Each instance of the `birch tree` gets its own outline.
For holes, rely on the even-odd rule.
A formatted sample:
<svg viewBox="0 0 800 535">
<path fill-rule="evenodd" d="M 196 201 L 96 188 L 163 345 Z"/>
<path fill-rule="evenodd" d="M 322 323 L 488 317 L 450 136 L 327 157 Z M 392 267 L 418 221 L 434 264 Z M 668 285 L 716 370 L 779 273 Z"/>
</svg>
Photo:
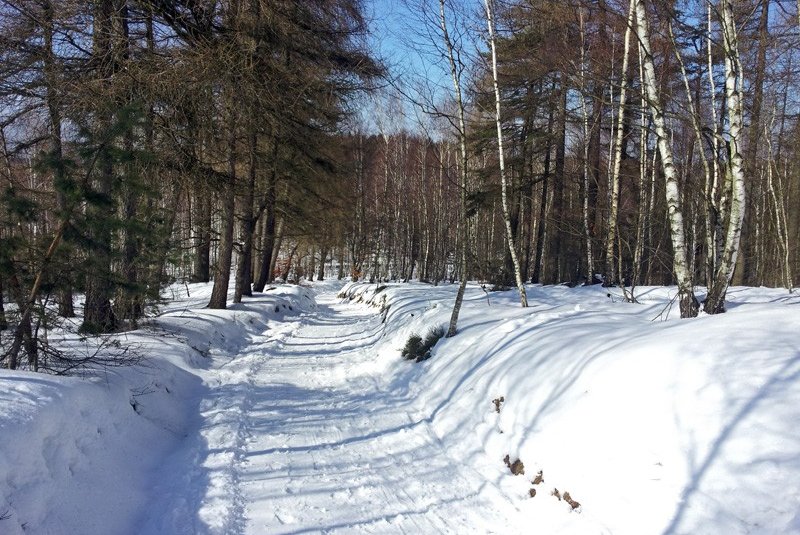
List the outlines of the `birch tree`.
<svg viewBox="0 0 800 535">
<path fill-rule="evenodd" d="M 681 318 L 696 317 L 699 305 L 694 295 L 692 277 L 688 268 L 683 217 L 680 204 L 680 194 L 677 175 L 674 163 L 673 153 L 663 111 L 663 104 L 658 86 L 650 40 L 650 33 L 645 0 L 633 0 L 636 4 L 636 31 L 641 47 L 644 79 L 643 84 L 657 139 L 657 143 L 664 179 L 670 229 L 670 235 L 673 248 L 673 270 L 678 286 L 678 296 Z"/>
<path fill-rule="evenodd" d="M 744 165 L 742 153 L 743 109 L 743 76 L 738 44 L 737 30 L 733 13 L 733 5 L 731 0 L 720 0 L 719 6 L 721 13 L 725 76 L 725 93 L 727 117 L 727 164 L 725 170 L 725 190 L 730 192 L 730 203 L 727 213 L 727 224 L 722 255 L 709 287 L 708 295 L 704 303 L 704 312 L 711 314 L 724 312 L 726 293 L 731 280 L 739 251 L 746 197 L 745 188 Z"/>
<path fill-rule="evenodd" d="M 608 283 L 613 282 L 614 275 L 614 246 L 617 239 L 617 224 L 619 200 L 619 185 L 625 127 L 625 117 L 627 101 L 627 86 L 630 51 L 630 39 L 634 18 L 634 11 L 636 0 L 630 0 L 624 39 L 622 71 L 620 81 L 620 92 L 618 110 L 617 129 L 614 141 L 614 154 L 613 167 L 610 180 L 610 203 L 606 249 L 606 264 L 605 275 L 609 278 Z M 623 284 L 622 279 L 618 283 Z"/>
<path fill-rule="evenodd" d="M 587 70 L 586 45 L 586 33 L 584 17 L 584 12 L 580 8 L 579 14 L 580 44 L 581 48 L 580 57 L 580 88 L 581 94 L 580 99 L 581 119 L 583 139 L 582 148 L 582 184 L 583 188 L 582 205 L 583 238 L 585 243 L 587 268 L 587 284 L 593 284 L 595 277 L 595 265 L 593 255 L 590 215 L 590 203 L 589 198 L 590 180 L 589 157 L 590 123 L 586 91 Z"/>
<path fill-rule="evenodd" d="M 451 39 L 447 24 L 445 0 L 439 0 L 439 23 L 441 31 L 442 43 L 445 49 L 453 85 L 457 117 L 457 133 L 460 151 L 460 228 L 461 240 L 460 263 L 460 282 L 446 337 L 453 337 L 457 331 L 457 323 L 467 283 L 467 251 L 469 240 L 467 209 L 468 163 L 466 119 L 466 112 L 462 89 L 461 75 L 464 69 L 456 52 L 454 43 Z"/>
<path fill-rule="evenodd" d="M 522 307 L 528 307 L 527 297 L 521 273 L 521 269 L 512 228 L 508 197 L 508 188 L 504 155 L 503 136 L 501 117 L 501 97 L 499 88 L 497 62 L 496 41 L 494 23 L 494 13 L 493 0 L 484 0 L 491 56 L 493 86 L 495 99 L 495 118 L 497 134 L 499 167 L 501 183 L 501 199 L 507 246 L 513 263 L 514 273 Z"/>
</svg>

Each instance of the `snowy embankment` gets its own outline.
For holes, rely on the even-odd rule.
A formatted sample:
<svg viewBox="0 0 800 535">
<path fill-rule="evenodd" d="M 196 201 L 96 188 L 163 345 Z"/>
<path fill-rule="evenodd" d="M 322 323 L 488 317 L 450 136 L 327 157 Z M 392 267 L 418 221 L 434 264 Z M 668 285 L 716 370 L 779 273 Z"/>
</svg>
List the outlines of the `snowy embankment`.
<svg viewBox="0 0 800 535">
<path fill-rule="evenodd" d="M 469 286 L 456 337 L 439 341 L 430 359 L 421 363 L 400 362 L 398 355 L 410 334 L 424 335 L 432 327 L 448 324 L 454 286 L 353 284 L 342 291 L 353 302 L 377 305 L 385 318 L 385 334 L 369 373 L 386 377 L 386 388 L 413 406 L 430 425 L 454 462 L 472 466 L 503 491 L 519 510 L 521 523 L 540 533 L 612 533 L 616 534 L 701 533 L 800 533 L 800 351 L 800 298 L 779 290 L 733 288 L 729 294 L 729 313 L 685 321 L 663 314 L 674 289 L 642 288 L 636 291 L 641 304 L 624 303 L 600 288 L 529 287 L 530 309 L 518 308 L 515 291 L 487 295 L 475 286 Z M 522 462 L 525 474 L 513 475 L 503 459 Z M 581 505 L 576 511 L 562 498 L 566 492 Z"/>
<path fill-rule="evenodd" d="M 207 393 L 206 375 L 216 359 L 232 358 L 254 336 L 282 323 L 283 318 L 315 307 L 311 292 L 301 287 L 280 287 L 222 312 L 202 309 L 209 296 L 210 285 L 192 285 L 190 298 L 180 296 L 183 288 L 176 288 L 179 299 L 170 302 L 163 313 L 141 330 L 113 336 L 145 358 L 138 366 L 108 369 L 83 378 L 0 370 L 0 533 L 105 534 L 139 532 L 134 526 L 150 523 L 155 515 L 173 513 L 160 510 L 153 491 L 176 481 L 168 481 L 165 460 L 199 432 L 200 415 Z M 205 469 L 201 466 L 177 468 L 182 472 Z M 73 346 L 80 343 L 74 336 L 69 339 Z"/>
<path fill-rule="evenodd" d="M 800 533 L 800 348 L 800 299 L 778 290 L 735 288 L 729 294 L 730 312 L 722 316 L 664 320 L 672 289 L 640 288 L 638 304 L 625 303 L 601 288 L 529 287 L 530 308 L 518 308 L 515 291 L 486 294 L 477 286 L 469 285 L 456 337 L 438 340 L 429 359 L 415 364 L 399 357 L 408 337 L 448 323 L 456 286 L 348 284 L 336 298 L 340 285 L 328 282 L 308 288 L 280 286 L 223 311 L 204 310 L 210 286 L 179 287 L 163 313 L 142 330 L 118 336 L 148 358 L 143 364 L 80 379 L 0 370 L 0 533 L 158 534 L 419 533 L 677 534 Z"/>
</svg>

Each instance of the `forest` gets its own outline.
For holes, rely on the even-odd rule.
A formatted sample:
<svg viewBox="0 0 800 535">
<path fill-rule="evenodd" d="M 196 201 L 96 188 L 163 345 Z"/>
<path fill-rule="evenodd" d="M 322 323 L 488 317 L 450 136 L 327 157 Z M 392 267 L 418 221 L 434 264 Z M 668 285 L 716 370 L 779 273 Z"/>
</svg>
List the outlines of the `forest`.
<svg viewBox="0 0 800 535">
<path fill-rule="evenodd" d="M 0 141 L 0 321 L 3 367 L 38 369 L 48 326 L 78 315 L 80 333 L 92 335 L 133 329 L 157 305 L 167 284 L 214 281 L 207 308 L 225 309 L 232 280 L 237 303 L 275 281 L 338 279 L 461 283 L 448 334 L 455 334 L 460 302 L 468 279 L 496 289 L 516 287 L 526 307 L 526 283 L 615 286 L 632 302 L 640 285 L 676 285 L 681 317 L 724 312 L 728 285 L 793 288 L 797 284 L 800 176 L 796 54 L 800 16 L 795 5 L 783 0 L 487 0 L 476 2 L 407 0 L 403 5 L 410 20 L 405 44 L 430 70 L 379 52 L 374 21 L 383 7 L 354 0 L 3 0 L 0 6 Z M 697 286 L 709 289 L 702 303 L 694 296 Z"/>
</svg>

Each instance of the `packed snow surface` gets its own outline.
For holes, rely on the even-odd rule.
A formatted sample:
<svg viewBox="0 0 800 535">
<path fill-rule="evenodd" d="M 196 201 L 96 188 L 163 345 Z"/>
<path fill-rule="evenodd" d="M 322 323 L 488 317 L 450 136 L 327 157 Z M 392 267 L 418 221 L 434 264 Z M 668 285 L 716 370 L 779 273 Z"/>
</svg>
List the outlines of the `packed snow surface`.
<svg viewBox="0 0 800 535">
<path fill-rule="evenodd" d="M 148 358 L 140 365 L 76 378 L 0 370 L 0 534 L 168 534 L 413 533 L 679 534 L 800 533 L 800 298 L 783 290 L 733 288 L 727 314 L 680 321 L 671 303 L 675 288 L 638 288 L 637 303 L 624 302 L 616 289 L 529 286 L 529 308 L 518 307 L 516 292 L 485 292 L 479 285 L 469 285 L 456 337 L 439 339 L 427 361 L 411 362 L 399 356 L 408 339 L 449 323 L 456 285 L 325 283 L 310 288 L 280 285 L 221 312 L 202 309 L 211 289 L 206 284 L 175 288 L 169 305 L 143 329 L 117 337 Z"/>
</svg>

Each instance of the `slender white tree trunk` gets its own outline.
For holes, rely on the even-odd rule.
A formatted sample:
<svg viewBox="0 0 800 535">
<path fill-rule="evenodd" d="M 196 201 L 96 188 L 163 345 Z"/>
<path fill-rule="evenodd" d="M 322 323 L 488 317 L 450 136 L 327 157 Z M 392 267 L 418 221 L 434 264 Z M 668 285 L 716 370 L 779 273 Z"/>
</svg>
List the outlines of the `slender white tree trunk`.
<svg viewBox="0 0 800 535">
<path fill-rule="evenodd" d="M 717 113 L 716 84 L 714 76 L 713 46 L 712 33 L 712 8 L 710 0 L 707 4 L 707 22 L 706 45 L 708 74 L 710 91 L 712 127 L 713 173 L 711 182 L 706 184 L 707 206 L 707 211 L 711 226 L 707 231 L 707 241 L 711 246 L 709 250 L 709 276 L 706 284 L 711 287 L 713 276 L 718 267 L 723 245 L 721 227 L 725 218 L 724 205 L 724 200 L 718 200 L 719 180 L 720 173 L 719 162 L 719 144 L 720 140 L 719 123 Z"/>
<path fill-rule="evenodd" d="M 465 109 L 461 86 L 460 76 L 453 43 L 450 37 L 448 29 L 445 8 L 445 0 L 439 0 L 439 22 L 442 33 L 443 43 L 447 52 L 457 109 L 458 133 L 461 159 L 460 164 L 461 185 L 460 227 L 461 239 L 460 274 L 461 278 L 446 337 L 453 337 L 457 331 L 457 323 L 467 283 L 467 251 L 469 240 L 469 233 L 467 215 L 468 156 L 467 149 Z"/>
<path fill-rule="evenodd" d="M 640 280 L 643 255 L 645 246 L 645 230 L 647 226 L 648 204 L 647 200 L 648 198 L 646 186 L 648 145 L 647 114 L 647 105 L 645 96 L 642 93 L 640 104 L 640 110 L 639 171 L 640 175 L 639 180 L 639 200 L 636 243 L 635 247 L 633 273 L 633 285 L 638 284 Z M 641 52 L 638 55 L 639 78 L 641 82 L 644 78 Z M 639 52 L 641 47 L 636 47 Z"/>
<path fill-rule="evenodd" d="M 611 193 L 608 226 L 608 233 L 606 245 L 606 276 L 613 278 L 614 268 L 614 248 L 618 230 L 617 226 L 619 197 L 619 184 L 624 136 L 625 113 L 627 101 L 627 89 L 630 49 L 630 39 L 634 18 L 634 11 L 636 0 L 630 0 L 627 22 L 624 38 L 623 59 L 620 83 L 620 90 L 616 136 L 614 140 L 614 157 L 610 188 Z M 619 280 L 620 285 L 624 285 L 624 281 Z"/>
<path fill-rule="evenodd" d="M 590 178 L 589 159 L 589 139 L 590 135 L 589 116 L 586 100 L 586 54 L 584 12 L 580 8 L 579 17 L 581 40 L 580 76 L 580 87 L 581 91 L 580 102 L 582 121 L 583 138 L 582 157 L 582 178 L 583 182 L 582 215 L 583 229 L 586 251 L 587 273 L 587 284 L 594 284 L 595 271 L 590 228 L 589 205 L 589 182 Z"/>
<path fill-rule="evenodd" d="M 493 0 L 484 0 L 485 9 L 491 54 L 493 85 L 495 97 L 495 113 L 498 147 L 498 154 L 501 183 L 501 193 L 502 209 L 505 228 L 506 241 L 513 264 L 515 278 L 520 298 L 521 307 L 528 307 L 526 291 L 522 277 L 520 264 L 516 249 L 516 245 L 512 230 L 508 196 L 508 188 L 505 164 L 502 126 L 501 117 L 501 97 L 499 89 L 494 18 Z"/>
<path fill-rule="evenodd" d="M 670 22 L 668 29 L 674 52 L 680 68 L 692 125 L 695 135 L 698 151 L 705 174 L 705 200 L 703 208 L 705 232 L 704 236 L 707 253 L 705 269 L 707 285 L 712 279 L 717 256 L 716 251 L 715 232 L 716 224 L 716 208 L 714 202 L 716 183 L 718 171 L 718 166 L 715 153 L 714 160 L 714 168 L 713 173 L 704 149 L 704 139 L 699 114 L 696 107 L 684 61 L 674 35 L 672 23 Z M 716 114 L 713 94 L 714 90 L 713 74 L 710 79 L 712 96 L 712 115 L 715 124 L 714 131 L 716 135 Z M 716 148 L 717 140 L 715 136 L 713 143 Z M 709 55 L 709 62 L 712 61 Z"/>
<path fill-rule="evenodd" d="M 723 47 L 725 55 L 725 88 L 728 134 L 728 163 L 725 175 L 725 190 L 730 193 L 730 202 L 723 251 L 704 305 L 704 312 L 711 314 L 725 311 L 725 296 L 732 277 L 739 250 L 746 195 L 745 191 L 743 159 L 741 149 L 743 122 L 743 76 L 738 47 L 737 31 L 733 15 L 732 0 L 721 0 Z"/>
<path fill-rule="evenodd" d="M 768 148 L 767 187 L 774 205 L 776 226 L 778 233 L 778 237 L 780 241 L 779 247 L 782 257 L 782 269 L 783 283 L 790 292 L 792 291 L 792 284 L 793 280 L 790 259 L 790 255 L 791 249 L 788 228 L 788 222 L 783 195 L 784 188 L 778 169 L 777 164 L 774 159 L 770 133 L 774 128 L 775 112 L 773 112 L 772 120 L 770 126 L 765 128 L 765 138 Z M 778 182 L 777 189 L 774 185 L 774 181 Z"/>
<path fill-rule="evenodd" d="M 688 269 L 683 218 L 680 205 L 680 195 L 677 176 L 657 82 L 652 52 L 649 39 L 649 27 L 644 0 L 634 0 L 636 4 L 636 31 L 640 42 L 643 55 L 644 79 L 644 86 L 655 130 L 665 183 L 666 197 L 673 250 L 673 270 L 677 281 L 681 318 L 696 317 L 698 305 L 694 295 L 691 274 Z"/>
</svg>

